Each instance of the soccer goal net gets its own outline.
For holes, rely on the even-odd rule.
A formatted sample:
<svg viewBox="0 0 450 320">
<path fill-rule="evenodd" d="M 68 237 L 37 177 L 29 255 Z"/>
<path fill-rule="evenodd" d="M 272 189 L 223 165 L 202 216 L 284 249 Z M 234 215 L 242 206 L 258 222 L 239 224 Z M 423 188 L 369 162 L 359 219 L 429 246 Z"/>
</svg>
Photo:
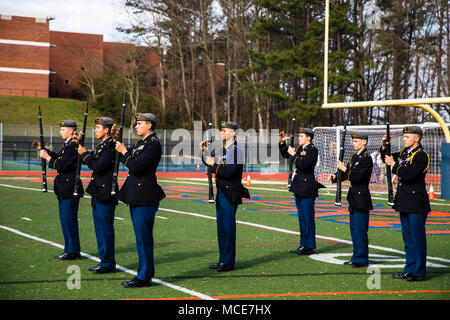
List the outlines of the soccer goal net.
<svg viewBox="0 0 450 320">
<path fill-rule="evenodd" d="M 344 162 L 347 163 L 351 154 L 354 152 L 351 134 L 356 131 L 365 133 L 369 136 L 367 149 L 372 158 L 374 164 L 372 174 L 370 188 L 372 192 L 387 193 L 386 170 L 386 165 L 382 162 L 379 152 L 382 137 L 386 132 L 386 125 L 377 125 L 373 126 L 348 126 L 345 141 L 345 149 Z M 319 160 L 316 167 L 316 173 L 318 181 L 325 185 L 330 189 L 335 189 L 336 185 L 329 182 L 329 175 L 336 172 L 336 165 L 339 154 L 339 148 L 343 130 L 343 126 L 336 127 L 318 127 L 314 128 L 314 143 L 319 151 Z M 422 124 L 415 124 L 423 128 L 424 134 L 421 143 L 430 156 L 430 165 L 426 176 L 427 190 L 428 192 L 430 184 L 433 184 L 434 192 L 440 194 L 441 180 L 441 145 L 445 141 L 445 137 L 441 127 L 436 123 L 426 123 Z M 402 129 L 407 125 L 390 125 L 391 137 L 391 153 L 399 152 L 403 147 L 403 136 Z M 347 181 L 343 183 L 343 190 L 348 189 L 349 183 Z M 392 175 L 394 183 L 397 181 L 397 177 Z"/>
</svg>

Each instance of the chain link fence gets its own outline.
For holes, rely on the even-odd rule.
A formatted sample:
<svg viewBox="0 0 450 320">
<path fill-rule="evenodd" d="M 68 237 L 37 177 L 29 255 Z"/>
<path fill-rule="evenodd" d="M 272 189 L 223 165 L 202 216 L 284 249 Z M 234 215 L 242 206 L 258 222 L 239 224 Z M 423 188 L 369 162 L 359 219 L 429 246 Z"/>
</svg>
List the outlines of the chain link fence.
<svg viewBox="0 0 450 320">
<path fill-rule="evenodd" d="M 37 151 L 31 147 L 33 140 L 39 141 L 39 125 L 22 125 L 0 124 L 0 170 L 9 171 L 41 171 L 40 162 Z M 203 134 L 196 140 L 196 132 L 186 130 L 172 130 L 158 129 L 156 133 L 161 143 L 163 155 L 157 170 L 163 172 L 186 172 L 207 171 L 201 160 L 199 145 Z M 244 172 L 270 173 L 288 172 L 288 163 L 286 159 L 282 158 L 278 161 L 278 146 L 271 146 L 267 143 L 258 143 L 257 133 L 245 133 L 241 132 L 238 136 L 238 142 L 244 151 L 246 160 L 244 164 Z M 56 152 L 62 148 L 64 142 L 59 134 L 59 126 L 43 126 L 45 147 Z M 94 127 L 86 128 L 85 145 L 88 150 L 93 150 L 99 141 L 95 136 Z M 123 142 L 128 147 L 133 146 L 140 138 L 134 131 L 124 127 Z M 268 149 L 272 148 L 271 160 L 259 161 L 265 157 L 258 157 L 259 152 L 264 152 L 263 148 Z M 88 167 L 83 165 L 81 170 L 89 171 Z M 119 170 L 128 171 L 122 164 Z M 215 140 L 219 138 L 217 133 Z M 276 150 L 276 156 L 272 150 Z"/>
<path fill-rule="evenodd" d="M 202 131 L 200 125 L 200 130 L 189 131 L 184 129 L 168 130 L 158 129 L 156 133 L 161 143 L 163 155 L 157 171 L 168 172 L 184 172 L 207 171 L 200 157 L 200 141 L 206 138 L 207 133 Z M 31 147 L 33 140 L 39 140 L 39 125 L 14 125 L 0 124 L 0 170 L 15 171 L 40 171 L 40 163 L 37 151 Z M 288 172 L 289 165 L 287 159 L 282 158 L 278 150 L 278 130 L 272 130 L 270 135 L 258 134 L 253 128 L 246 131 L 239 129 L 237 133 L 238 144 L 244 153 L 244 171 L 266 174 L 283 173 Z M 315 134 L 313 142 L 319 150 L 319 160 L 316 167 L 316 178 L 328 187 L 333 188 L 328 179 L 329 174 L 336 172 L 336 164 L 342 127 L 319 127 L 314 129 Z M 427 176 L 427 184 L 433 184 L 439 191 L 441 182 L 441 147 L 446 138 L 441 128 L 437 123 L 418 124 L 424 129 L 423 146 L 430 156 L 430 164 Z M 385 132 L 385 126 L 349 126 L 346 142 L 346 160 L 353 151 L 352 140 L 350 135 L 352 131 L 363 131 L 369 134 L 368 149 L 374 161 L 374 171 L 372 179 L 372 184 L 380 186 L 383 191 L 386 185 L 385 167 L 377 154 L 381 142 L 381 138 Z M 47 148 L 56 152 L 62 148 L 63 141 L 59 134 L 59 126 L 45 126 L 44 131 L 44 140 Z M 402 125 L 391 125 L 392 142 L 392 152 L 398 152 L 402 147 Z M 86 131 L 85 144 L 88 150 L 93 150 L 98 141 L 95 137 L 94 127 L 89 127 Z M 134 130 L 125 127 L 123 135 L 123 142 L 129 147 L 139 140 Z M 215 144 L 220 148 L 222 144 L 218 130 L 211 133 L 214 138 Z M 120 171 L 128 170 L 121 164 Z M 89 171 L 88 167 L 83 165 L 82 170 Z"/>
</svg>

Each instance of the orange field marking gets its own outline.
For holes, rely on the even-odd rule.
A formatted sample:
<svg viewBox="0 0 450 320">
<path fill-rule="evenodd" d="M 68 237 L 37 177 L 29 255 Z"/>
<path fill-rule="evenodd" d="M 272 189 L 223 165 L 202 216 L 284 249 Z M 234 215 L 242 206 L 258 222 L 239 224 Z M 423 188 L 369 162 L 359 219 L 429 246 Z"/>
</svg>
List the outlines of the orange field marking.
<svg viewBox="0 0 450 320">
<path fill-rule="evenodd" d="M 418 293 L 450 293 L 450 290 L 406 290 L 402 291 L 360 291 L 338 292 L 312 292 L 296 293 L 274 294 L 265 294 L 243 295 L 233 295 L 213 296 L 214 299 L 228 299 L 251 298 L 258 298 L 281 297 L 310 296 L 318 296 L 341 295 L 360 295 L 383 294 L 395 294 Z M 176 298 L 160 298 L 150 299 L 144 298 L 135 300 L 201 300 L 197 297 L 178 297 Z"/>
</svg>

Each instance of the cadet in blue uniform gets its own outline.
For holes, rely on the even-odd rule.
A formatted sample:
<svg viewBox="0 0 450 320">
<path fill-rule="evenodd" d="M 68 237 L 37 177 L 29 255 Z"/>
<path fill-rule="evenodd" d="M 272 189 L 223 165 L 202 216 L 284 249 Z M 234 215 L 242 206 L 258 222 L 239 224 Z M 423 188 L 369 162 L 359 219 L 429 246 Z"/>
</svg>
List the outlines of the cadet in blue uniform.
<svg viewBox="0 0 450 320">
<path fill-rule="evenodd" d="M 349 180 L 351 184 L 347 195 L 347 199 L 349 203 L 350 221 L 350 228 L 353 247 L 353 254 L 351 260 L 343 263 L 346 265 L 350 265 L 353 267 L 366 267 L 368 264 L 368 254 L 369 256 L 368 243 L 369 211 L 373 209 L 372 201 L 369 189 L 369 185 L 373 167 L 373 162 L 366 148 L 368 137 L 366 134 L 358 133 L 352 133 L 354 152 L 351 156 L 347 165 L 342 162 L 338 161 L 337 167 L 342 173 L 342 181 Z M 332 174 L 330 178 L 332 182 L 336 183 L 336 175 Z"/>
<path fill-rule="evenodd" d="M 59 216 L 64 238 L 64 252 L 54 258 L 61 260 L 71 260 L 80 258 L 80 244 L 78 226 L 78 214 L 79 198 L 82 197 L 84 192 L 81 180 L 78 183 L 78 196 L 74 197 L 74 190 L 76 174 L 76 169 L 78 156 L 77 151 L 78 144 L 72 140 L 73 133 L 76 133 L 76 122 L 72 120 L 65 120 L 60 123 L 60 135 L 65 142 L 62 149 L 57 153 L 41 148 L 40 143 L 36 141 L 32 143 L 40 152 L 40 157 L 48 161 L 49 168 L 56 169 L 58 173 L 54 181 L 54 191 L 58 199 L 59 209 Z"/>
<path fill-rule="evenodd" d="M 100 261 L 98 265 L 87 269 L 96 273 L 105 273 L 114 272 L 116 264 L 115 258 L 114 243 L 115 238 L 114 229 L 114 217 L 115 207 L 118 202 L 116 198 L 111 196 L 112 178 L 114 168 L 115 154 L 115 145 L 111 135 L 111 130 L 114 123 L 113 119 L 106 117 L 102 117 L 95 120 L 95 132 L 96 138 L 101 140 L 96 146 L 92 152 L 88 152 L 84 146 L 78 146 L 78 153 L 81 157 L 82 161 L 92 170 L 92 175 L 91 180 L 86 190 L 92 197 L 91 203 L 99 257 Z"/>
<path fill-rule="evenodd" d="M 406 263 L 402 273 L 395 273 L 391 276 L 395 279 L 406 279 L 409 281 L 421 281 L 425 279 L 426 273 L 426 259 L 427 249 L 425 225 L 428 213 L 431 211 L 429 199 L 427 194 L 425 178 L 430 162 L 430 158 L 427 152 L 423 148 L 420 142 L 424 133 L 421 128 L 417 126 L 408 126 L 403 128 L 403 138 L 404 148 L 398 153 L 394 153 L 390 156 L 385 155 L 386 135 L 382 139 L 381 153 L 383 161 L 388 165 L 392 167 L 392 171 L 399 179 L 393 208 L 400 213 L 400 218 L 402 229 L 402 234 L 405 247 Z"/>
<path fill-rule="evenodd" d="M 298 138 L 299 146 L 295 149 L 286 145 L 286 140 L 290 138 L 285 136 L 284 131 L 280 132 L 279 137 L 280 141 L 279 148 L 282 156 L 293 161 L 296 170 L 289 191 L 293 192 L 295 196 L 295 201 L 298 212 L 300 235 L 300 244 L 298 248 L 290 251 L 292 253 L 296 253 L 300 255 L 308 255 L 313 253 L 316 248 L 315 216 L 315 212 L 314 208 L 315 200 L 318 196 L 318 189 L 325 187 L 316 181 L 314 174 L 314 170 L 318 159 L 318 151 L 312 142 L 314 135 L 313 129 L 305 128 L 300 128 Z"/>
<path fill-rule="evenodd" d="M 134 146 L 128 149 L 120 142 L 116 141 L 116 150 L 122 154 L 121 161 L 129 170 L 129 174 L 119 193 L 119 200 L 129 205 L 131 217 L 136 239 L 136 245 L 139 261 L 137 276 L 130 280 L 122 283 L 123 287 L 143 287 L 150 286 L 152 277 L 154 277 L 153 236 L 153 229 L 155 216 L 159 206 L 159 202 L 166 196 L 162 189 L 157 183 L 156 170 L 162 155 L 162 150 L 161 145 L 155 133 L 156 122 L 156 118 L 153 114 L 147 113 L 138 114 L 136 116 L 136 129 L 137 133 L 142 139 L 137 142 Z"/>
<path fill-rule="evenodd" d="M 223 155 L 216 160 L 211 157 L 206 157 L 205 162 L 212 167 L 212 171 L 215 175 L 217 189 L 216 200 L 216 218 L 219 252 L 219 263 L 209 265 L 209 269 L 215 269 L 219 272 L 224 272 L 234 270 L 235 266 L 236 252 L 236 212 L 239 204 L 242 204 L 242 197 L 250 198 L 248 191 L 242 184 L 243 163 L 244 157 L 241 149 L 236 142 L 235 131 L 239 128 L 236 122 L 227 122 L 222 125 L 221 135 L 224 145 L 222 152 L 218 152 Z M 203 151 L 206 146 L 206 141 L 203 141 L 201 146 Z"/>
</svg>

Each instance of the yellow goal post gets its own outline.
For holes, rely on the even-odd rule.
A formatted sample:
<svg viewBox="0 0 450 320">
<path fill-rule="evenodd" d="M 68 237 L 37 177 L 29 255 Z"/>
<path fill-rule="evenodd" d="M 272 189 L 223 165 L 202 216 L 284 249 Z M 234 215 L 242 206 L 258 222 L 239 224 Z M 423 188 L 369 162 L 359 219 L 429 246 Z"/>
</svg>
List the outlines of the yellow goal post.
<svg viewBox="0 0 450 320">
<path fill-rule="evenodd" d="M 440 125 L 444 133 L 447 144 L 450 143 L 450 132 L 443 118 L 429 105 L 433 104 L 450 103 L 450 97 L 438 97 L 430 98 L 408 99 L 388 100 L 374 101 L 360 101 L 352 102 L 328 103 L 328 58 L 329 36 L 329 4 L 330 0 L 326 0 L 325 17 L 325 27 L 324 50 L 324 76 L 323 99 L 324 102 L 321 107 L 325 109 L 344 108 L 377 107 L 383 106 L 402 107 L 418 107 L 430 113 Z"/>
</svg>

